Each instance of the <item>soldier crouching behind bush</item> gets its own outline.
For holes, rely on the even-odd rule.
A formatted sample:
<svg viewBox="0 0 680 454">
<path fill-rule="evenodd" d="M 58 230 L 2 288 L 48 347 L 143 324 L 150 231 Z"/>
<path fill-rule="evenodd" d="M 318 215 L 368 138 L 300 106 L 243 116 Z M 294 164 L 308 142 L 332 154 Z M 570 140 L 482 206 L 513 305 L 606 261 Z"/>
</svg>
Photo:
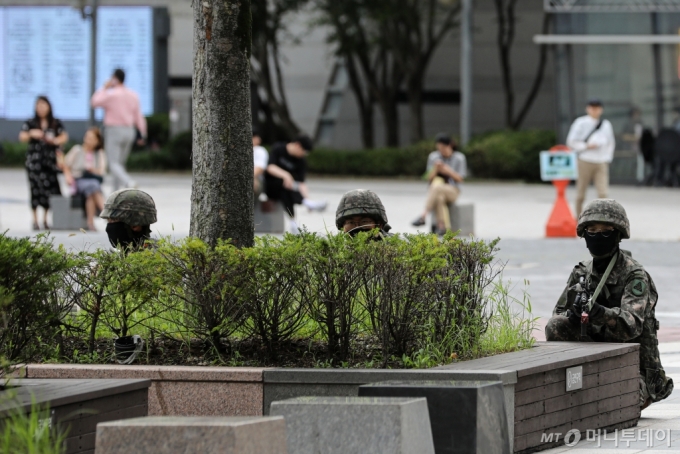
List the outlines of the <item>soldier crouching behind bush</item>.
<svg viewBox="0 0 680 454">
<path fill-rule="evenodd" d="M 376 228 L 379 229 L 375 239 L 381 239 L 387 236 L 391 227 L 389 226 L 385 209 L 379 197 L 373 191 L 361 189 L 357 189 L 348 192 L 343 195 L 336 211 L 336 225 L 338 229 L 353 236 L 362 231 L 370 231 Z"/>
<path fill-rule="evenodd" d="M 640 405 L 642 409 L 669 396 L 673 389 L 673 381 L 666 376 L 659 357 L 657 334 L 659 326 L 655 316 L 655 308 L 658 296 L 653 280 L 640 264 L 632 258 L 630 252 L 619 249 L 619 241 L 630 238 L 630 228 L 625 209 L 617 202 L 610 199 L 599 199 L 590 203 L 579 217 L 577 228 L 578 236 L 584 238 L 593 260 L 579 263 L 574 269 L 545 329 L 547 341 L 579 341 L 640 343 Z M 586 335 L 581 339 L 582 314 L 586 323 Z M 588 312 L 587 307 L 592 298 L 593 304 Z"/>
<path fill-rule="evenodd" d="M 138 250 L 143 248 L 151 233 L 150 224 L 157 222 L 157 213 L 154 201 L 150 195 L 145 192 L 135 189 L 122 189 L 111 194 L 106 201 L 100 217 L 108 221 L 106 231 L 112 246 L 124 250 Z"/>
</svg>

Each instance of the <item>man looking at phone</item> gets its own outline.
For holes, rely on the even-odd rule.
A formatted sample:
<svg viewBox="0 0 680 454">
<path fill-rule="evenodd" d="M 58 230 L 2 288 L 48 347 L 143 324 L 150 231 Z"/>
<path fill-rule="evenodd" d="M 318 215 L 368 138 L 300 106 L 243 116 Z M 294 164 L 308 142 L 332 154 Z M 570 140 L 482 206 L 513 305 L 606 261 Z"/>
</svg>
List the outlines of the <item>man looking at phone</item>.
<svg viewBox="0 0 680 454">
<path fill-rule="evenodd" d="M 113 176 L 113 187 L 114 191 L 124 187 L 137 187 L 135 183 L 126 171 L 125 164 L 137 135 L 136 128 L 142 136 L 138 142 L 139 146 L 144 144 L 147 132 L 146 120 L 142 114 L 138 94 L 124 85 L 125 73 L 122 69 L 116 69 L 110 79 L 98 90 L 94 93 L 91 99 L 92 108 L 104 108 L 104 143 L 110 170 Z"/>
<path fill-rule="evenodd" d="M 426 224 L 426 215 L 434 210 L 436 222 L 435 229 L 436 233 L 442 235 L 451 228 L 448 206 L 456 201 L 460 192 L 460 186 L 467 174 L 466 156 L 456 150 L 456 145 L 448 134 L 437 134 L 436 141 L 437 150 L 430 153 L 427 163 L 426 177 L 430 185 L 424 211 L 412 224 L 417 227 Z"/>
</svg>

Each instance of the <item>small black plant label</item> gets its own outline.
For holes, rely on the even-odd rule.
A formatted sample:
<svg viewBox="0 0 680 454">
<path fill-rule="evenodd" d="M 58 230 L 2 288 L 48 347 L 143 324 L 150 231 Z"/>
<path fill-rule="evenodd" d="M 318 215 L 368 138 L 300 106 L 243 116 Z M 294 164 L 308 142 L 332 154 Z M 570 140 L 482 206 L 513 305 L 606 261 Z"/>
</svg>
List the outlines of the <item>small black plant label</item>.
<svg viewBox="0 0 680 454">
<path fill-rule="evenodd" d="M 582 389 L 583 383 L 582 366 L 575 366 L 577 367 L 567 368 L 566 371 L 566 392 L 569 392 L 577 390 Z"/>
</svg>

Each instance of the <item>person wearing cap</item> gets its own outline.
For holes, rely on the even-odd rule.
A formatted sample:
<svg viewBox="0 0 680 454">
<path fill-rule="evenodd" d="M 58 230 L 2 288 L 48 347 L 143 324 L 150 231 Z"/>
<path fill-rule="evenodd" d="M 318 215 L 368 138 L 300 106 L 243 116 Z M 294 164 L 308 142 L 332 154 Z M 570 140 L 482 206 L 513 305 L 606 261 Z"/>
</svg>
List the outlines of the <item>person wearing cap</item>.
<svg viewBox="0 0 680 454">
<path fill-rule="evenodd" d="M 305 182 L 307 167 L 306 158 L 313 148 L 312 142 L 309 137 L 302 135 L 288 143 L 277 143 L 272 147 L 265 175 L 265 191 L 269 200 L 280 201 L 291 220 L 291 233 L 298 233 L 298 228 L 295 222 L 294 205 L 305 205 L 310 211 L 324 211 L 327 205 L 326 201 L 314 201 L 309 198 L 309 192 Z"/>
<path fill-rule="evenodd" d="M 336 210 L 336 227 L 343 232 L 354 236 L 360 232 L 370 231 L 374 229 L 379 229 L 376 235 L 375 239 L 381 239 L 388 235 L 390 228 L 385 209 L 378 195 L 372 191 L 363 189 L 355 189 L 344 194 L 342 197 Z"/>
<path fill-rule="evenodd" d="M 150 237 L 151 230 L 149 226 L 157 221 L 157 213 L 154 200 L 149 194 L 137 189 L 121 189 L 111 194 L 106 201 L 100 217 L 108 221 L 106 231 L 112 246 L 127 251 L 141 249 Z"/>
<path fill-rule="evenodd" d="M 660 360 L 657 334 L 659 323 L 655 316 L 658 299 L 658 294 L 651 276 L 638 261 L 633 258 L 631 253 L 620 248 L 621 240 L 630 238 L 630 226 L 625 209 L 613 199 L 597 199 L 588 204 L 578 220 L 577 235 L 584 239 L 592 260 L 582 262 L 575 266 L 546 326 L 545 331 L 547 341 L 629 343 L 639 344 L 640 389 L 639 402 L 641 408 L 664 399 L 673 391 L 673 382 L 665 373 Z"/>
<path fill-rule="evenodd" d="M 467 167 L 465 155 L 457 150 L 456 144 L 449 135 L 441 133 L 436 136 L 436 144 L 437 150 L 430 153 L 427 163 L 426 176 L 429 183 L 429 188 L 424 210 L 421 215 L 411 223 L 416 227 L 425 225 L 428 213 L 434 211 L 436 224 L 434 230 L 441 235 L 451 228 L 448 206 L 456 201 L 460 193 L 460 186 L 467 174 Z"/>
<path fill-rule="evenodd" d="M 609 165 L 613 159 L 615 148 L 615 139 L 612 124 L 602 117 L 603 111 L 603 102 L 598 99 L 592 99 L 587 102 L 586 110 L 587 114 L 576 119 L 571 126 L 567 138 L 567 145 L 578 154 L 578 178 L 577 182 L 576 213 L 577 218 L 581 213 L 588 185 L 593 181 L 599 198 L 607 198 L 609 182 Z"/>
</svg>

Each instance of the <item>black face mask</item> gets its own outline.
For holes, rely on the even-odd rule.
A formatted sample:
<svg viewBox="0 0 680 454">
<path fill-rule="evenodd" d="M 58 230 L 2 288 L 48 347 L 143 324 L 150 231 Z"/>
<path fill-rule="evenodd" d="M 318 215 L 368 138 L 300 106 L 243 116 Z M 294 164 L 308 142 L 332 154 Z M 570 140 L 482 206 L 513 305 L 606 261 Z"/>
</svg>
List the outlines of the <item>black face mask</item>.
<svg viewBox="0 0 680 454">
<path fill-rule="evenodd" d="M 618 249 L 619 237 L 619 232 L 613 232 L 609 237 L 604 237 L 600 231 L 592 236 L 587 233 L 584 236 L 587 247 L 593 257 L 602 257 L 610 255 Z"/>
<path fill-rule="evenodd" d="M 142 247 L 145 240 L 149 238 L 151 230 L 150 230 L 149 226 L 144 226 L 141 232 L 137 232 L 133 231 L 130 226 L 122 222 L 107 223 L 106 231 L 108 235 L 110 242 L 113 247 L 120 247 L 123 249 L 137 249 Z"/>
</svg>

